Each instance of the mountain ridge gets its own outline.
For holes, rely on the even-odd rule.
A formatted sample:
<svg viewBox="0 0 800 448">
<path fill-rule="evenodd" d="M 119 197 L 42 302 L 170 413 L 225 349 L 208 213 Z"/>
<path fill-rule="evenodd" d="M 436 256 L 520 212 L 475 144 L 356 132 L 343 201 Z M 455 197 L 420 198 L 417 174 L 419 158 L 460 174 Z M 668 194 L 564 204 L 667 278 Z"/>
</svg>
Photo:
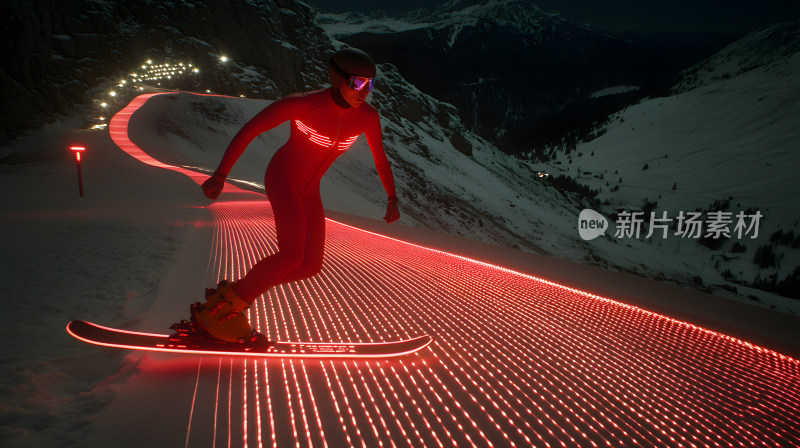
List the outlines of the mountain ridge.
<svg viewBox="0 0 800 448">
<path fill-rule="evenodd" d="M 641 43 L 628 38 L 570 21 L 558 13 L 545 11 L 530 2 L 515 0 L 484 0 L 480 1 L 452 1 L 441 6 L 434 12 L 416 11 L 406 16 L 383 17 L 348 14 L 318 14 L 319 22 L 332 38 L 367 51 L 379 62 L 387 62 L 397 66 L 401 74 L 427 94 L 458 108 L 468 128 L 510 154 L 516 154 L 559 141 L 578 128 L 589 129 L 612 113 L 645 97 L 667 94 L 673 76 L 718 49 L 716 43 L 703 50 L 703 45 L 681 43 L 672 51 L 654 55 L 652 42 Z M 621 85 L 637 87 L 616 95 L 592 97 L 594 92 Z"/>
</svg>

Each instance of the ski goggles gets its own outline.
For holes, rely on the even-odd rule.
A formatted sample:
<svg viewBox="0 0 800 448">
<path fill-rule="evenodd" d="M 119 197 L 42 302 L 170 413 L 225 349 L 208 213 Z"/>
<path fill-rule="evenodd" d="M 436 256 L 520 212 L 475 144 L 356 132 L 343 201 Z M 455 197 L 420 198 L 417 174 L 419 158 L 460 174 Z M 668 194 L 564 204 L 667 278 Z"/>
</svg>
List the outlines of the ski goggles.
<svg viewBox="0 0 800 448">
<path fill-rule="evenodd" d="M 371 92 L 374 87 L 374 78 L 367 78 L 354 75 L 348 79 L 348 87 L 355 90 L 360 91 L 366 89 L 367 92 Z"/>
<path fill-rule="evenodd" d="M 371 92 L 374 87 L 374 78 L 370 78 L 356 75 L 352 75 L 339 66 L 332 58 L 330 62 L 331 67 L 340 75 L 346 79 L 348 87 L 354 90 L 359 91 L 366 89 L 367 92 Z"/>
</svg>

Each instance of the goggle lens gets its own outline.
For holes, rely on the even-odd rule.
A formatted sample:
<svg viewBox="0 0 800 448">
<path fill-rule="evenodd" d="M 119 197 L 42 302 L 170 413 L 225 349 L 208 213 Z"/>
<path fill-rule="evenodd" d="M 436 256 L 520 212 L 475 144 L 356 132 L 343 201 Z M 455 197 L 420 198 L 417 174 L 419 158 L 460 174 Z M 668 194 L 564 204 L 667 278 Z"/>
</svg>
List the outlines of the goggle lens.
<svg viewBox="0 0 800 448">
<path fill-rule="evenodd" d="M 356 76 L 351 76 L 348 83 L 349 87 L 355 90 L 360 91 L 366 89 L 367 92 L 372 92 L 374 85 L 374 78 L 367 78 Z"/>
</svg>

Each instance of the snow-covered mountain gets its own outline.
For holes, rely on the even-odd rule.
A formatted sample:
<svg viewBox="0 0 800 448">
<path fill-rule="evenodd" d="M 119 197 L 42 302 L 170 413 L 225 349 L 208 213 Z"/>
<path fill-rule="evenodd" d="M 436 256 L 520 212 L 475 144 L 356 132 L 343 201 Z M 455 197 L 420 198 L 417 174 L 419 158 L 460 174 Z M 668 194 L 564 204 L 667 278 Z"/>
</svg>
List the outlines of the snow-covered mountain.
<svg viewBox="0 0 800 448">
<path fill-rule="evenodd" d="M 559 152 L 546 168 L 554 174 L 565 174 L 596 192 L 596 200 L 603 202 L 602 210 L 610 217 L 621 210 L 653 212 L 660 218 L 665 213 L 674 220 L 683 212 L 700 211 L 706 219 L 709 212 L 730 213 L 735 225 L 737 213 L 763 214 L 756 238 L 739 236 L 732 232 L 731 238 L 700 240 L 674 236 L 645 238 L 644 232 L 639 240 L 649 243 L 653 258 L 666 257 L 656 263 L 649 262 L 640 269 L 654 267 L 668 277 L 682 270 L 701 284 L 736 292 L 751 299 L 770 301 L 752 287 L 772 290 L 797 298 L 800 288 L 800 230 L 798 226 L 796 193 L 800 188 L 796 173 L 800 166 L 795 146 L 800 137 L 795 118 L 800 114 L 800 38 L 797 32 L 797 23 L 776 25 L 756 32 L 729 46 L 705 62 L 685 72 L 672 96 L 645 100 L 615 115 L 592 141 L 578 143 L 572 151 Z M 676 231 L 677 221 L 671 221 L 670 233 Z M 618 242 L 631 243 L 632 239 L 618 238 Z"/>
<path fill-rule="evenodd" d="M 674 91 L 681 92 L 698 87 L 708 85 L 716 81 L 728 79 L 742 74 L 753 69 L 760 68 L 792 56 L 800 51 L 800 21 L 793 21 L 765 27 L 729 45 L 710 58 L 697 64 L 683 72 L 678 84 L 674 87 Z"/>
<path fill-rule="evenodd" d="M 529 1 L 515 0 L 450 1 L 431 11 L 420 10 L 396 17 L 352 14 L 319 14 L 319 22 L 332 38 L 366 50 L 379 61 L 394 64 L 404 77 L 426 94 L 457 107 L 467 127 L 508 153 L 518 153 L 554 140 L 578 128 L 590 128 L 595 121 L 603 121 L 608 114 L 655 92 L 665 90 L 671 76 L 711 54 L 706 45 L 673 44 L 660 47 L 651 42 L 643 43 L 594 29 L 588 25 L 572 22 L 557 12 L 545 11 Z M 595 95 L 603 91 L 612 92 L 616 95 Z"/>
<path fill-rule="evenodd" d="M 409 11 L 396 16 L 387 16 L 378 11 L 370 14 L 352 13 L 318 13 L 318 20 L 332 37 L 349 37 L 357 32 L 394 33 L 417 29 L 430 29 L 443 30 L 447 32 L 446 42 L 451 46 L 456 44 L 460 31 L 466 28 L 488 30 L 500 25 L 518 34 L 528 43 L 535 43 L 548 38 L 547 30 L 563 26 L 573 26 L 556 11 L 545 11 L 529 1 L 521 0 L 454 0 L 441 4 L 432 10 L 420 9 Z M 588 25 L 581 28 L 588 29 Z"/>
<path fill-rule="evenodd" d="M 437 7 L 426 20 L 432 22 L 435 28 L 445 30 L 448 34 L 447 43 L 452 46 L 456 44 L 462 31 L 470 33 L 479 32 L 483 30 L 492 31 L 499 26 L 508 32 L 519 35 L 525 45 L 537 45 L 555 37 L 554 31 L 560 28 L 565 28 L 569 32 L 574 32 L 578 29 L 589 30 L 588 26 L 574 25 L 562 18 L 558 12 L 546 12 L 530 1 L 520 0 L 491 0 L 487 1 L 473 0 L 452 0 Z"/>
</svg>

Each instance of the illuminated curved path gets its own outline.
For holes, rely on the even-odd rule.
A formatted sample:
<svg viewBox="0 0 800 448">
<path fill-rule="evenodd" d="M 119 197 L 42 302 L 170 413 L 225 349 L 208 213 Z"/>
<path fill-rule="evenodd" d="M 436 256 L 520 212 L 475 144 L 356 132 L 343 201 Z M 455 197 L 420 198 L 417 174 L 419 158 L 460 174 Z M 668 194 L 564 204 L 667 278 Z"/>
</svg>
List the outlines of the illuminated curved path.
<svg viewBox="0 0 800 448">
<path fill-rule="evenodd" d="M 325 264 L 319 276 L 271 290 L 251 307 L 250 318 L 257 329 L 270 337 L 285 340 L 334 341 L 377 341 L 431 334 L 436 342 L 418 354 L 386 361 L 254 360 L 204 357 L 212 375 L 198 375 L 186 435 L 187 446 L 367 446 L 479 446 L 611 446 L 800 446 L 800 361 L 644 310 L 498 267 L 395 240 L 329 221 Z M 253 201 L 219 201 L 208 207 L 216 223 L 210 265 L 212 277 L 236 279 L 259 259 L 277 249 L 271 209 L 263 197 L 253 194 Z M 148 99 L 143 95 L 113 118 L 109 130 L 116 144 L 144 162 L 178 170 L 201 182 L 205 176 L 161 164 L 142 153 L 127 138 L 127 118 Z"/>
</svg>

